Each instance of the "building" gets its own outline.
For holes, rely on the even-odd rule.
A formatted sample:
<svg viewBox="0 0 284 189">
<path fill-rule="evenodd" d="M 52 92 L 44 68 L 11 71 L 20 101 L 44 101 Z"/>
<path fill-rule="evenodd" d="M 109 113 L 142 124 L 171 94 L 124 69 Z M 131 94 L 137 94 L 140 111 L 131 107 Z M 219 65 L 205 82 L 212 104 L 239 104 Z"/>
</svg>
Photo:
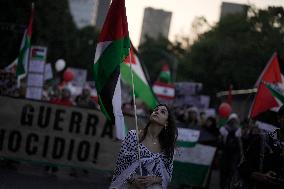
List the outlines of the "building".
<svg viewBox="0 0 284 189">
<path fill-rule="evenodd" d="M 95 25 L 96 17 L 98 10 L 99 1 L 97 0 L 69 0 L 69 5 L 71 13 L 73 17 L 73 19 L 77 27 L 78 28 L 82 28 L 86 26 L 92 25 L 93 26 Z"/>
<path fill-rule="evenodd" d="M 108 10 L 110 6 L 110 1 L 112 0 L 98 0 L 99 3 L 98 4 L 97 14 L 96 18 L 95 25 L 98 29 L 102 29 L 104 22 L 108 12 Z"/>
<path fill-rule="evenodd" d="M 157 39 L 160 35 L 166 38 L 168 38 L 172 14 L 171 12 L 166 11 L 159 9 L 154 9 L 150 7 L 146 8 L 145 7 L 144 14 L 142 29 L 140 39 L 140 44 L 142 44 L 144 42 L 145 38 L 146 35 L 152 38 Z"/>
<path fill-rule="evenodd" d="M 242 14 L 247 15 L 247 13 L 249 6 L 247 5 L 234 3 L 226 2 L 222 2 L 221 8 L 221 12 L 220 17 L 221 18 L 227 15 L 232 14 Z"/>
</svg>

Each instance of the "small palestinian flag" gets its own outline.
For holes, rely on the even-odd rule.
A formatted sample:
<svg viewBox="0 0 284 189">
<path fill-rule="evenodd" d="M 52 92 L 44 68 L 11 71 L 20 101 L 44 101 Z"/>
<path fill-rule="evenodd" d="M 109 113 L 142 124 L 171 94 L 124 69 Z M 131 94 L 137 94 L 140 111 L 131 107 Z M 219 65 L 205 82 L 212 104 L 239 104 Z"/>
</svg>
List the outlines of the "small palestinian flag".
<svg viewBox="0 0 284 189">
<path fill-rule="evenodd" d="M 27 72 L 29 57 L 29 53 L 31 46 L 32 29 L 34 13 L 34 4 L 32 4 L 32 9 L 31 14 L 29 20 L 28 28 L 25 30 L 23 38 L 21 44 L 20 51 L 18 57 L 17 65 L 16 70 L 17 84 L 19 88 L 20 86 L 20 80 L 26 76 Z"/>
<path fill-rule="evenodd" d="M 32 48 L 31 57 L 31 59 L 44 61 L 45 57 L 45 49 L 41 48 Z"/>
</svg>

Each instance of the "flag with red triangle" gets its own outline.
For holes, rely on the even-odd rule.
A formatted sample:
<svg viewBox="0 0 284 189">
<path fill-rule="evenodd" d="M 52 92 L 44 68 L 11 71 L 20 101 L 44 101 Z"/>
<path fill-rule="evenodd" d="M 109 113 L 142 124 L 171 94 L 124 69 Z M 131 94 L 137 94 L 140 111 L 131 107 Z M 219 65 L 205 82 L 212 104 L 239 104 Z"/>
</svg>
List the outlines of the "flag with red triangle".
<svg viewBox="0 0 284 189">
<path fill-rule="evenodd" d="M 115 124 L 116 130 L 116 134 L 117 138 L 122 139 L 125 137 L 125 128 L 124 119 L 121 108 L 121 89 L 120 80 L 121 76 L 120 71 L 120 65 L 129 54 L 130 42 L 129 38 L 128 27 L 125 4 L 125 0 L 113 0 L 110 7 L 100 35 L 98 44 L 97 44 L 93 69 L 94 71 L 94 78 L 97 91 L 98 95 L 98 99 L 100 106 L 101 110 L 109 121 L 113 124 Z"/>
<path fill-rule="evenodd" d="M 257 92 L 253 102 L 250 110 L 249 117 L 254 118 L 258 116 L 260 114 L 275 107 L 278 107 L 279 105 L 277 101 L 273 96 L 269 89 L 266 87 L 265 83 L 278 84 L 282 83 L 281 74 L 277 53 L 274 53 L 263 71 L 260 76 L 257 82 L 256 83 L 257 88 Z"/>
<path fill-rule="evenodd" d="M 134 88 L 135 95 L 143 101 L 150 109 L 154 109 L 158 104 L 156 97 L 153 92 L 147 80 L 143 69 L 140 61 L 138 57 L 135 52 L 133 45 L 131 45 L 130 53 L 126 59 L 125 58 L 124 64 L 121 64 L 121 73 L 122 79 L 130 85 L 132 86 L 132 82 L 131 69 L 132 69 L 133 76 Z"/>
</svg>

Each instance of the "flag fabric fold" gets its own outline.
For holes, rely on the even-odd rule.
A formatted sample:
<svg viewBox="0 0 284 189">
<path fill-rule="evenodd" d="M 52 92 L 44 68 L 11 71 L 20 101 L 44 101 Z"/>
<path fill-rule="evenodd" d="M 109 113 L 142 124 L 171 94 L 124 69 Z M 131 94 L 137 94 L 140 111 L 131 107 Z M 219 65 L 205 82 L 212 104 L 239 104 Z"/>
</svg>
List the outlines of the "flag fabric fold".
<svg viewBox="0 0 284 189">
<path fill-rule="evenodd" d="M 278 100 L 279 100 L 281 104 L 284 104 L 284 97 L 283 93 L 277 85 L 276 87 L 276 85 L 265 82 L 264 83 L 264 84 L 271 93 L 273 97 L 274 97 Z"/>
<path fill-rule="evenodd" d="M 123 61 L 129 54 L 130 42 L 129 38 L 125 4 L 125 0 L 113 0 L 109 10 L 101 32 L 99 37 L 99 41 L 96 48 L 95 60 L 93 65 L 94 77 L 96 87 L 98 95 L 98 99 L 100 106 L 101 110 L 104 114 L 111 124 L 115 124 L 116 128 L 116 137 L 122 140 L 125 136 L 125 128 L 124 119 L 121 108 L 121 94 L 120 77 L 121 79 L 120 70 L 120 65 Z"/>
<path fill-rule="evenodd" d="M 18 57 L 17 65 L 16 70 L 16 75 L 18 83 L 18 88 L 20 85 L 20 80 L 26 76 L 28 67 L 29 55 L 30 50 L 31 46 L 32 28 L 34 16 L 34 4 L 32 4 L 32 8 L 31 13 L 29 20 L 28 26 L 24 33 L 23 39 L 22 40 L 20 49 Z"/>
<path fill-rule="evenodd" d="M 131 45 L 130 53 L 126 59 L 125 58 L 124 64 L 121 64 L 121 69 L 122 79 L 130 85 L 132 86 L 132 81 L 130 64 L 131 64 L 133 75 L 134 89 L 135 95 L 143 101 L 150 109 L 154 109 L 157 105 L 158 103 L 156 98 L 146 78 L 140 62 L 138 57 L 135 53 L 134 51 L 134 47 Z"/>
<path fill-rule="evenodd" d="M 258 116 L 260 114 L 272 108 L 280 106 L 276 100 L 273 96 L 272 94 L 267 87 L 266 87 L 264 82 L 274 84 L 278 84 L 282 82 L 280 69 L 278 60 L 277 55 L 277 53 L 274 53 L 267 65 L 260 76 L 256 84 L 258 88 L 257 92 L 250 110 L 249 117 L 254 118 Z"/>
<path fill-rule="evenodd" d="M 215 147 L 199 144 L 198 142 L 200 135 L 200 131 L 191 129 L 183 128 L 178 128 L 178 133 L 177 146 L 174 157 L 174 166 L 172 183 L 180 185 L 183 184 L 200 187 L 205 187 L 208 179 L 208 175 L 210 171 L 210 167 L 212 164 L 216 149 Z"/>
</svg>

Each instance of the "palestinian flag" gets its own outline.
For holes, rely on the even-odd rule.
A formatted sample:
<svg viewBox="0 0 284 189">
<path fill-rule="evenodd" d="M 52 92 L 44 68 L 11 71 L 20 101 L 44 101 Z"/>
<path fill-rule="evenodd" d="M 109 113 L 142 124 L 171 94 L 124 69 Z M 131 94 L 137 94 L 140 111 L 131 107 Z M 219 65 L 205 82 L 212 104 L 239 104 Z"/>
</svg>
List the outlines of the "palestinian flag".
<svg viewBox="0 0 284 189">
<path fill-rule="evenodd" d="M 118 139 L 123 139 L 125 135 L 125 130 L 124 119 L 121 108 L 121 100 L 120 69 L 120 64 L 122 64 L 124 59 L 128 56 L 129 52 L 130 44 L 127 21 L 125 4 L 125 0 L 113 0 L 109 10 L 101 32 L 99 37 L 99 41 L 97 45 L 96 50 L 94 65 L 93 67 L 94 71 L 94 78 L 97 91 L 98 95 L 98 99 L 100 106 L 101 110 L 109 121 L 116 126 L 116 135 Z"/>
<path fill-rule="evenodd" d="M 133 75 L 134 89 L 135 95 L 143 101 L 150 109 L 154 109 L 157 105 L 158 103 L 156 98 L 146 78 L 140 62 L 137 56 L 134 51 L 134 47 L 131 45 L 130 53 L 128 57 L 125 59 L 125 63 L 121 65 L 120 70 L 121 68 L 121 73 L 122 79 L 130 85 L 132 86 L 132 81 L 131 70 L 132 68 Z"/>
<path fill-rule="evenodd" d="M 18 59 L 16 70 L 16 75 L 18 82 L 18 88 L 20 85 L 20 80 L 25 77 L 27 73 L 29 57 L 29 53 L 31 45 L 32 29 L 33 20 L 34 16 L 34 4 L 32 4 L 32 9 L 31 14 L 29 20 L 28 28 L 25 30 L 21 45 L 19 54 Z"/>
<path fill-rule="evenodd" d="M 170 70 L 168 64 L 164 64 L 166 65 L 163 65 L 162 70 L 160 73 L 158 80 L 161 82 L 166 83 L 171 83 L 171 77 Z"/>
<path fill-rule="evenodd" d="M 284 97 L 283 93 L 280 88 L 276 85 L 266 82 L 264 82 L 264 84 L 269 91 L 271 92 L 272 96 L 280 102 L 280 104 L 284 104 Z"/>
<path fill-rule="evenodd" d="M 174 184 L 181 185 L 183 184 L 196 187 L 205 187 L 208 181 L 210 169 L 216 152 L 216 148 L 211 146 L 203 145 L 197 143 L 195 146 L 189 147 L 178 147 L 174 156 L 173 170 L 173 174 L 172 183 Z"/>
<path fill-rule="evenodd" d="M 46 52 L 45 53 L 45 49 L 41 48 L 33 48 L 31 54 L 31 58 L 35 60 L 39 60 L 44 61 Z"/>
<path fill-rule="evenodd" d="M 267 65 L 260 76 L 256 84 L 258 88 L 257 92 L 250 110 L 249 117 L 254 118 L 270 109 L 275 107 L 279 107 L 279 105 L 275 98 L 273 96 L 269 89 L 266 87 L 264 83 L 279 84 L 282 82 L 280 69 L 278 60 L 277 55 L 277 53 L 274 53 Z"/>
<path fill-rule="evenodd" d="M 198 130 L 189 129 L 185 128 L 178 128 L 178 135 L 177 142 L 177 146 L 184 147 L 194 147 L 196 144 L 198 140 L 200 135 L 200 131 Z"/>
</svg>

